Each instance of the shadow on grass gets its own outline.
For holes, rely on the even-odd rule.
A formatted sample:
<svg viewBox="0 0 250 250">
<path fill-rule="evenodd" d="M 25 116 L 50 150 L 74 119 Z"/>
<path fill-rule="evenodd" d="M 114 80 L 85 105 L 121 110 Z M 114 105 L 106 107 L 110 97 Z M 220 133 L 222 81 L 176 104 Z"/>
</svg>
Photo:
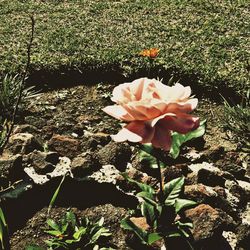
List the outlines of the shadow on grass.
<svg viewBox="0 0 250 250">
<path fill-rule="evenodd" d="M 206 84 L 199 81 L 203 77 L 195 74 L 186 74 L 175 68 L 164 69 L 160 66 L 155 67 L 150 70 L 143 68 L 137 70 L 137 71 L 126 76 L 119 65 L 107 65 L 97 68 L 95 66 L 83 65 L 80 70 L 66 68 L 62 68 L 56 71 L 43 70 L 37 71 L 31 71 L 29 79 L 27 81 L 28 85 L 35 85 L 38 89 L 42 89 L 42 91 L 49 91 L 55 89 L 65 88 L 80 85 L 94 85 L 100 83 L 106 84 L 105 83 L 117 85 L 124 82 L 129 82 L 141 77 L 146 77 L 151 78 L 162 79 L 163 83 L 167 83 L 172 76 L 174 82 L 179 82 L 184 85 L 190 85 L 195 95 L 200 98 L 206 97 L 217 102 L 222 102 L 221 94 L 225 98 L 235 103 L 239 103 L 242 98 L 233 88 L 228 86 L 225 82 L 216 82 L 213 84 Z"/>
</svg>

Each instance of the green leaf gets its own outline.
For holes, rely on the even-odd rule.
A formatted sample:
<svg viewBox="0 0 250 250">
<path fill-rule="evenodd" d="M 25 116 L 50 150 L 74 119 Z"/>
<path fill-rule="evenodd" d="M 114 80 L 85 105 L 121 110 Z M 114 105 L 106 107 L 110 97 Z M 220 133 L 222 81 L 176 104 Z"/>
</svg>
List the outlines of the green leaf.
<svg viewBox="0 0 250 250">
<path fill-rule="evenodd" d="M 86 233 L 87 229 L 83 227 L 80 227 L 78 231 L 77 231 L 73 234 L 73 238 L 77 240 L 81 240 L 80 239 L 82 236 L 83 235 Z"/>
<path fill-rule="evenodd" d="M 173 231 L 167 232 L 164 234 L 167 238 L 176 237 L 182 237 L 182 234 L 176 230 L 177 231 Z"/>
<path fill-rule="evenodd" d="M 186 209 L 192 208 L 193 207 L 197 205 L 198 204 L 194 201 L 185 199 L 179 199 L 179 198 L 175 200 L 175 209 L 176 213 L 178 213 L 183 209 L 185 208 Z"/>
<path fill-rule="evenodd" d="M 180 177 L 175 179 L 174 179 L 169 182 L 165 184 L 163 189 L 165 202 L 166 205 L 174 205 L 175 203 L 175 198 L 176 200 L 179 196 L 181 191 L 184 184 L 185 177 Z"/>
<path fill-rule="evenodd" d="M 141 206 L 141 210 L 142 214 L 146 219 L 147 223 L 152 227 L 153 226 L 157 216 L 157 212 L 156 207 L 152 205 L 145 201 Z"/>
<path fill-rule="evenodd" d="M 129 182 L 135 184 L 143 191 L 154 194 L 155 193 L 154 189 L 150 186 L 146 184 L 138 182 L 130 178 L 129 178 L 127 173 L 122 173 L 121 175 Z"/>
<path fill-rule="evenodd" d="M 104 217 L 101 217 L 101 218 L 98 223 L 98 224 L 100 227 L 103 226 L 104 222 Z"/>
<path fill-rule="evenodd" d="M 59 231 L 55 230 L 45 230 L 44 232 L 48 233 L 49 234 L 57 237 L 63 234 Z"/>
<path fill-rule="evenodd" d="M 55 230 L 60 231 L 60 227 L 54 220 L 50 219 L 49 220 L 48 218 L 47 223 L 51 228 Z"/>
<path fill-rule="evenodd" d="M 155 242 L 161 239 L 162 239 L 162 235 L 161 237 L 158 233 L 150 233 L 148 236 L 147 243 L 150 245 Z"/>
<path fill-rule="evenodd" d="M 0 237 L 1 245 L 1 249 L 6 250 L 4 249 L 9 249 L 9 241 L 8 228 L 5 218 L 4 214 L 1 208 L 0 209 Z"/>
<path fill-rule="evenodd" d="M 146 201 L 151 204 L 151 205 L 156 207 L 158 205 L 157 202 L 156 202 L 153 200 L 147 197 L 148 196 L 143 194 L 146 192 L 141 192 L 137 194 L 137 197 L 141 197 Z"/>
<path fill-rule="evenodd" d="M 101 236 L 110 236 L 106 234 L 108 233 L 108 230 L 106 228 L 100 228 L 91 238 L 92 243 L 96 242 Z"/>
<path fill-rule="evenodd" d="M 176 159 L 178 156 L 180 152 L 180 148 L 182 144 L 190 140 L 203 136 L 205 132 L 205 127 L 206 120 L 202 120 L 204 121 L 200 122 L 200 126 L 197 129 L 186 134 L 182 134 L 175 132 L 172 133 L 172 143 L 171 148 L 169 153 L 172 158 Z"/>
<path fill-rule="evenodd" d="M 135 225 L 129 218 L 126 218 L 121 221 L 121 227 L 126 230 L 128 230 L 134 232 L 141 241 L 142 243 L 147 244 L 147 232 L 140 228 Z"/>
<path fill-rule="evenodd" d="M 31 245 L 29 246 L 28 246 L 24 249 L 27 250 L 45 250 L 45 249 L 36 245 Z"/>
<path fill-rule="evenodd" d="M 151 151 L 151 149 L 149 150 L 150 149 L 144 150 L 140 150 L 139 153 L 139 161 L 152 168 L 158 168 L 157 160 L 156 160 L 155 156 L 152 155 L 153 151 L 153 147 L 151 145 L 152 149 Z M 164 162 L 159 161 L 160 163 L 160 167 L 163 168 L 164 168 L 166 164 L 162 163 Z M 148 145 L 146 146 L 144 145 L 143 144 L 141 148 L 147 148 L 150 146 Z M 148 153 L 149 152 L 151 153 Z"/>
<path fill-rule="evenodd" d="M 144 192 L 139 192 L 136 196 L 138 197 L 147 198 L 151 200 L 153 203 L 154 201 L 154 195 L 152 193 L 146 192 L 142 191 Z"/>
<path fill-rule="evenodd" d="M 72 227 L 72 229 L 74 229 L 76 225 L 76 218 L 75 214 L 71 211 L 67 211 L 69 212 L 66 212 L 66 220 Z"/>
<path fill-rule="evenodd" d="M 48 209 L 47 213 L 49 214 L 51 209 L 52 208 L 59 193 L 61 186 L 65 179 L 65 175 L 66 176 L 65 174 L 62 178 L 61 183 L 60 181 L 59 185 L 54 193 L 52 198 L 48 207 Z"/>
<path fill-rule="evenodd" d="M 178 221 L 175 222 L 176 225 L 180 228 L 187 228 L 192 229 L 193 227 L 193 223 L 191 222 L 184 222 L 184 223 L 178 220 Z"/>
</svg>

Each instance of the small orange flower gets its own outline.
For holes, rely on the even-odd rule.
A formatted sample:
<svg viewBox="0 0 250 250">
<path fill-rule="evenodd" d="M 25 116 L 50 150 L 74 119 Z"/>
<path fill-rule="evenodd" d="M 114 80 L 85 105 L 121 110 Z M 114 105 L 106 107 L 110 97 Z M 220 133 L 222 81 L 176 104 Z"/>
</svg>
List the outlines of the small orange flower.
<svg viewBox="0 0 250 250">
<path fill-rule="evenodd" d="M 139 54 L 139 55 L 144 57 L 148 57 L 152 59 L 156 58 L 158 55 L 160 50 L 157 48 L 149 48 L 151 49 L 146 49 L 141 51 Z"/>
</svg>

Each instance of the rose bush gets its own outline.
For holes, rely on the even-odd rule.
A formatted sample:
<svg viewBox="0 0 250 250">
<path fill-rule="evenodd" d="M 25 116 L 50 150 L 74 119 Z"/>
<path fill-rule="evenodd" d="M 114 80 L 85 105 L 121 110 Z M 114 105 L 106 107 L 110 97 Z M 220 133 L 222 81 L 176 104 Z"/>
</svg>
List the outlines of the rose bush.
<svg viewBox="0 0 250 250">
<path fill-rule="evenodd" d="M 155 79 L 141 78 L 132 82 L 121 84 L 114 88 L 111 100 L 117 104 L 108 106 L 103 109 L 103 111 L 112 116 L 123 121 L 128 122 L 116 135 L 112 135 L 113 140 L 118 142 L 127 141 L 145 143 L 152 143 L 153 147 L 169 150 L 171 146 L 171 131 L 175 131 L 184 134 L 195 129 L 199 126 L 199 118 L 188 114 L 196 107 L 198 102 L 197 98 L 193 98 L 191 95 L 191 87 L 185 87 L 177 82 L 172 88 Z"/>
</svg>

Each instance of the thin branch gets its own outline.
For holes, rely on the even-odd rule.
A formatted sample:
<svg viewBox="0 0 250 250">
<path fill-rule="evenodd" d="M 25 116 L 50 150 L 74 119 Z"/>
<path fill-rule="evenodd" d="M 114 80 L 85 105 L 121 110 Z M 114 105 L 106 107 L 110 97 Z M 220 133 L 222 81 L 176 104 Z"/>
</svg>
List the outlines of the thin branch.
<svg viewBox="0 0 250 250">
<path fill-rule="evenodd" d="M 24 84 L 27 76 L 30 65 L 30 61 L 31 49 L 33 41 L 34 36 L 34 32 L 35 22 L 33 14 L 31 17 L 30 15 L 31 23 L 31 33 L 30 40 L 28 44 L 27 51 L 27 61 L 26 65 L 21 82 L 20 81 L 19 92 L 18 97 L 16 103 L 12 116 L 11 123 L 9 130 L 4 142 L 1 146 L 0 151 L 0 153 L 2 153 L 5 147 L 8 142 L 10 137 L 13 130 L 16 119 L 16 117 L 18 110 L 22 97 L 24 88 Z"/>
</svg>

